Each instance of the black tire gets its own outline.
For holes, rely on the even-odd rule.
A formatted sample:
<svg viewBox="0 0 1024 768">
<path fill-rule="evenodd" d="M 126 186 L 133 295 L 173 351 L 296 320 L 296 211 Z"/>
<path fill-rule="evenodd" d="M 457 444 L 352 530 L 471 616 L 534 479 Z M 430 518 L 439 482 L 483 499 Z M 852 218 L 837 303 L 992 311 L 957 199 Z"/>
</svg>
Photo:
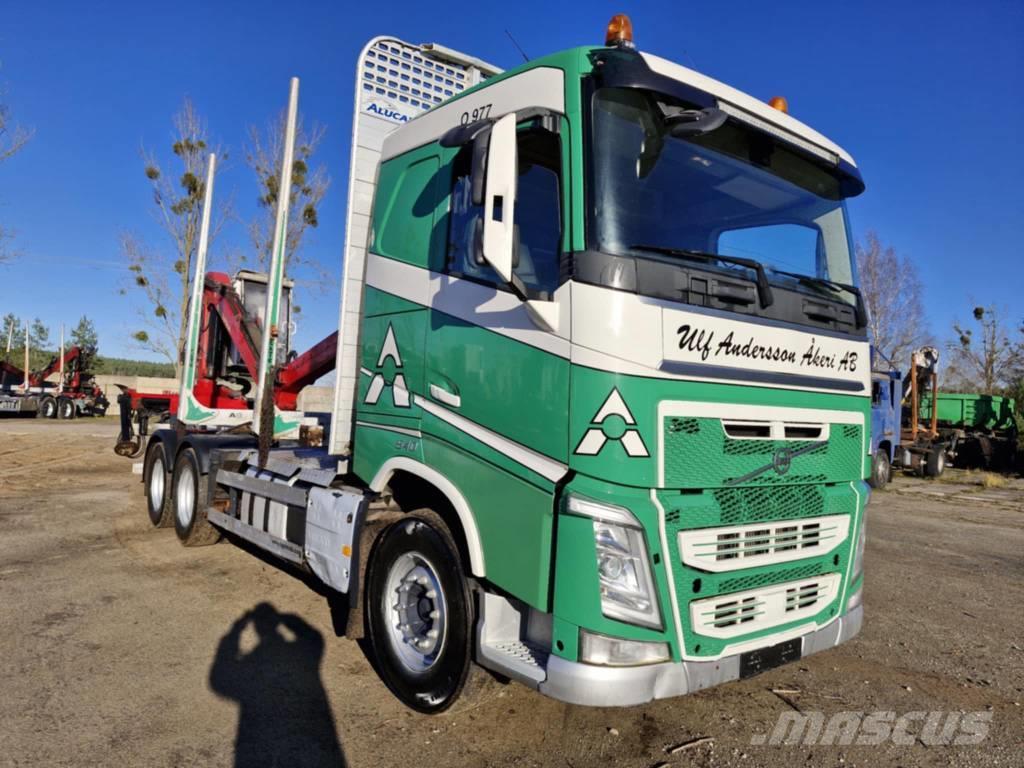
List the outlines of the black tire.
<svg viewBox="0 0 1024 768">
<path fill-rule="evenodd" d="M 927 461 L 925 471 L 928 477 L 938 478 L 943 474 L 946 462 L 944 446 L 939 445 L 931 448 L 927 457 Z"/>
<path fill-rule="evenodd" d="M 56 399 L 51 396 L 45 396 L 40 402 L 38 407 L 37 416 L 40 418 L 56 418 L 57 414 L 57 404 Z"/>
<path fill-rule="evenodd" d="M 869 479 L 869 484 L 874 488 L 878 490 L 884 489 L 891 477 L 891 467 L 887 453 L 882 449 L 878 449 L 873 457 L 871 475 Z"/>
<path fill-rule="evenodd" d="M 143 488 L 148 515 L 151 523 L 157 528 L 168 527 L 173 523 L 173 514 L 170 501 L 171 474 L 167 469 L 164 451 L 161 443 L 153 442 L 147 450 L 143 468 Z"/>
<path fill-rule="evenodd" d="M 453 537 L 441 518 L 429 509 L 415 511 L 392 525 L 382 533 L 373 550 L 366 575 L 365 606 L 367 636 L 377 670 L 388 687 L 404 704 L 422 713 L 436 714 L 450 707 L 463 691 L 471 665 L 473 613 L 470 591 Z M 430 576 L 425 587 L 416 582 L 411 587 L 422 592 L 405 599 L 408 607 L 415 603 L 416 616 L 411 621 L 426 632 L 436 630 L 441 634 L 433 641 L 420 634 L 424 642 L 436 642 L 438 649 L 418 658 L 424 663 L 415 671 L 409 664 L 409 656 L 416 658 L 420 651 L 397 638 L 410 623 L 393 624 L 394 608 L 401 599 L 401 589 L 388 589 L 411 562 L 425 563 Z M 443 607 L 444 617 L 437 625 L 437 617 L 426 609 Z M 437 595 L 439 585 L 440 599 L 430 597 L 431 590 Z"/>
<path fill-rule="evenodd" d="M 74 419 L 77 414 L 77 410 L 73 401 L 70 398 L 62 397 L 57 400 L 57 419 L 68 420 Z"/>
<path fill-rule="evenodd" d="M 214 544 L 220 539 L 221 533 L 207 520 L 205 505 L 207 499 L 209 476 L 201 472 L 201 467 L 195 452 L 192 448 L 184 448 L 177 456 L 172 474 L 171 491 L 171 503 L 175 531 L 182 544 L 190 547 Z"/>
</svg>

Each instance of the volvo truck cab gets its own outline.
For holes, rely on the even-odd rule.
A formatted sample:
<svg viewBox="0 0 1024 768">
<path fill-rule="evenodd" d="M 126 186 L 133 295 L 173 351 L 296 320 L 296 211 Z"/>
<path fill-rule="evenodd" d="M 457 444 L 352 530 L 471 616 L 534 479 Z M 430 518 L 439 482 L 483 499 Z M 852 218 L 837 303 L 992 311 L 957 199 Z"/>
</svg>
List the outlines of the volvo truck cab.
<svg viewBox="0 0 1024 768">
<path fill-rule="evenodd" d="M 185 437 L 169 448 L 166 500 L 183 543 L 207 543 L 226 530 L 314 572 L 355 607 L 348 634 L 367 636 L 384 680 L 401 699 L 421 711 L 440 712 L 458 696 L 472 661 L 566 702 L 614 706 L 637 704 L 748 676 L 844 642 L 860 630 L 871 395 L 866 315 L 857 285 L 846 202 L 865 188 L 850 154 L 782 110 L 685 67 L 637 49 L 617 18 L 604 45 L 570 49 L 504 72 L 451 49 L 376 37 L 360 55 L 334 406 L 327 448 L 306 449 L 263 427 L 264 448 Z"/>
</svg>

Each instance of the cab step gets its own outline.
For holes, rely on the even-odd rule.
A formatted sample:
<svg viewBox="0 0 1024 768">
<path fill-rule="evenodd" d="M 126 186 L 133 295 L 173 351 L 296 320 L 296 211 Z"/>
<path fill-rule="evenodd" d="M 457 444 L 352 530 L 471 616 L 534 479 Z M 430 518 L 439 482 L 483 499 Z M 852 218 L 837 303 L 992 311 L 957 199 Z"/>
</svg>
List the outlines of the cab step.
<svg viewBox="0 0 1024 768">
<path fill-rule="evenodd" d="M 480 617 L 478 625 L 477 661 L 483 666 L 536 689 L 547 677 L 547 668 L 551 644 L 551 615 L 539 612 L 514 599 L 490 593 L 482 593 L 479 601 Z"/>
</svg>

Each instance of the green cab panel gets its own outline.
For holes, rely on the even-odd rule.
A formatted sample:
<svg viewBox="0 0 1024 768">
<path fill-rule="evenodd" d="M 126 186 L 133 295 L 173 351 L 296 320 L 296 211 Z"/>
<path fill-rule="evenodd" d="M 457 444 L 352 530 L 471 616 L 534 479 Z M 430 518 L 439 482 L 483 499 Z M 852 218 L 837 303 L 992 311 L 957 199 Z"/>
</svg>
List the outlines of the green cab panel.
<svg viewBox="0 0 1024 768">
<path fill-rule="evenodd" d="M 731 485 L 771 485 L 805 482 L 846 482 L 865 478 L 869 466 L 866 424 L 870 424 L 870 400 L 856 396 L 633 376 L 574 366 L 571 374 L 569 467 L 579 472 L 629 486 L 652 488 L 710 488 Z M 829 410 L 855 423 L 829 424 L 819 441 L 732 439 L 725 433 L 721 418 L 659 417 L 659 406 L 669 402 L 749 405 Z M 775 458 L 783 448 L 786 452 L 785 467 Z"/>
<path fill-rule="evenodd" d="M 552 541 L 553 515 L 552 494 L 488 463 L 467 451 L 424 435 L 424 457 L 427 464 L 449 478 L 462 494 L 473 512 L 484 551 L 487 580 L 541 611 L 549 611 L 550 556 Z"/>
</svg>

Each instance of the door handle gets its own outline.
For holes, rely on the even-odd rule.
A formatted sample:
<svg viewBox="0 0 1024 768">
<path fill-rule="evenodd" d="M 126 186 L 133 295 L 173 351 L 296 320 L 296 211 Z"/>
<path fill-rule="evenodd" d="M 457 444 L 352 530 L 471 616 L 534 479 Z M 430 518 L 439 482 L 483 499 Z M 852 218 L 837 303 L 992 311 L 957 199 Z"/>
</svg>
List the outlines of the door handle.
<svg viewBox="0 0 1024 768">
<path fill-rule="evenodd" d="M 429 389 L 430 396 L 435 400 L 458 409 L 461 405 L 461 399 L 460 395 L 450 392 L 438 385 L 431 383 Z"/>
</svg>

